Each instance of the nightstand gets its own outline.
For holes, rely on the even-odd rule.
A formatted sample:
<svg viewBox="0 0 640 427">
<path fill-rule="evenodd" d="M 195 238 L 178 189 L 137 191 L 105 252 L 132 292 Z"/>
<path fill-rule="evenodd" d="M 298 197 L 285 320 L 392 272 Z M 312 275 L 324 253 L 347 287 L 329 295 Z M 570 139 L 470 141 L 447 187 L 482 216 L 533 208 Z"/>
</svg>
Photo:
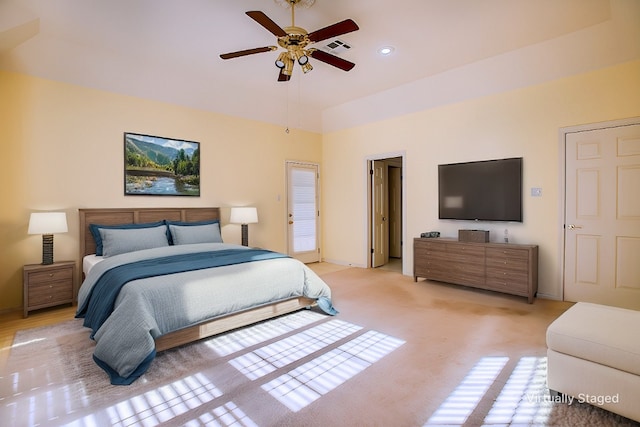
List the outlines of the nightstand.
<svg viewBox="0 0 640 427">
<path fill-rule="evenodd" d="M 29 311 L 68 303 L 72 304 L 76 270 L 74 261 L 61 261 L 49 265 L 37 264 L 24 265 L 23 270 L 24 300 L 24 317 L 28 316 Z"/>
</svg>

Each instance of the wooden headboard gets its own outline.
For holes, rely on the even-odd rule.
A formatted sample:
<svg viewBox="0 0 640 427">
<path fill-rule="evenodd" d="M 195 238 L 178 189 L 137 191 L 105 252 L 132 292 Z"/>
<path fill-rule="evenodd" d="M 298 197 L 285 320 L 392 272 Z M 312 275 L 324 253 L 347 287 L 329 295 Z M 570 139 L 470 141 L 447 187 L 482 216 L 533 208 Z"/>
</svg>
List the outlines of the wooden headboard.
<svg viewBox="0 0 640 427">
<path fill-rule="evenodd" d="M 113 225 L 154 222 L 165 220 L 191 222 L 220 219 L 220 211 L 218 207 L 208 207 L 206 208 L 116 208 L 94 209 L 79 209 L 80 245 L 79 263 L 82 274 L 82 260 L 84 256 L 94 254 L 97 246 L 89 229 L 89 224 Z"/>
<path fill-rule="evenodd" d="M 77 278 L 84 279 L 83 268 L 83 258 L 87 255 L 94 254 L 96 250 L 96 244 L 89 228 L 89 224 L 113 225 L 154 222 L 165 220 L 189 222 L 193 222 L 220 219 L 220 209 L 216 207 L 209 207 L 205 208 L 117 208 L 79 209 L 80 246 Z M 80 284 L 76 283 L 74 291 L 74 301 L 76 301 Z"/>
</svg>

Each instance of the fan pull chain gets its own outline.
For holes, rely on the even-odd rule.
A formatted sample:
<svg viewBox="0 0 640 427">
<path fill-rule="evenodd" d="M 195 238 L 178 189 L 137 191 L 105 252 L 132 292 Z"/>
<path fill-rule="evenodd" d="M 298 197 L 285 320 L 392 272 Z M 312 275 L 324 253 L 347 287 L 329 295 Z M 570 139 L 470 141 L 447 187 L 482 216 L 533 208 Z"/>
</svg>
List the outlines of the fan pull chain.
<svg viewBox="0 0 640 427">
<path fill-rule="evenodd" d="M 288 134 L 290 133 L 289 127 L 290 117 L 290 101 L 289 90 L 290 86 L 291 85 L 287 84 L 286 97 L 286 107 L 287 105 L 286 112 L 286 126 L 285 133 Z"/>
</svg>

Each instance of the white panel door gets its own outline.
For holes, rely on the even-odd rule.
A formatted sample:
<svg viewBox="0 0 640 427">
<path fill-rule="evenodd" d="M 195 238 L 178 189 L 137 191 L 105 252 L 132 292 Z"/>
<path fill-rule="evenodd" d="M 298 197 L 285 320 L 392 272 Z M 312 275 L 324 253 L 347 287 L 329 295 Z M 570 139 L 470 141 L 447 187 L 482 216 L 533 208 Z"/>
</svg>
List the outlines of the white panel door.
<svg viewBox="0 0 640 427">
<path fill-rule="evenodd" d="M 318 192 L 319 168 L 317 164 L 313 164 L 293 162 L 287 162 L 287 207 L 288 255 L 300 260 L 305 263 L 320 262 L 319 239 L 319 213 Z"/>
<path fill-rule="evenodd" d="M 570 301 L 584 301 L 630 308 L 640 309 L 640 124 L 571 133 L 566 135 L 566 178 L 564 299 Z"/>
</svg>

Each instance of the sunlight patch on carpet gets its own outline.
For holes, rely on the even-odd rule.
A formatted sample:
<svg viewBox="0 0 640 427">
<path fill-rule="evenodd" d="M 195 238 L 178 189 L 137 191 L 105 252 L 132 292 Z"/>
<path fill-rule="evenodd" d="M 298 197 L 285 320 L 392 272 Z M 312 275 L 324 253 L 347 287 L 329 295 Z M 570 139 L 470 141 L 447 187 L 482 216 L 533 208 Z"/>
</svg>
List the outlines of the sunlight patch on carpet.
<svg viewBox="0 0 640 427">
<path fill-rule="evenodd" d="M 468 373 L 458 386 L 447 398 L 429 419 L 425 426 L 445 425 L 446 426 L 462 426 L 474 410 L 502 370 L 508 361 L 509 357 L 483 357 Z"/>
<path fill-rule="evenodd" d="M 263 385 L 262 388 L 295 413 L 356 375 L 402 345 L 405 341 L 374 331 L 369 331 L 330 351 Z"/>
<path fill-rule="evenodd" d="M 50 372 L 48 366 L 38 366 L 21 373 L 16 372 L 0 379 L 11 383 L 12 394 L 0 395 L 0 419 L 11 425 L 21 425 L 21 422 L 25 417 L 32 420 L 37 419 L 41 416 L 42 408 L 46 408 L 44 415 L 49 419 L 54 419 L 64 414 L 81 410 L 89 406 L 88 400 L 85 396 L 86 390 L 81 382 L 56 386 L 51 384 Z M 64 413 L 60 413 L 60 409 L 54 403 L 61 399 L 65 401 Z M 3 385 L 2 390 L 7 390 Z"/>
<path fill-rule="evenodd" d="M 485 419 L 485 424 L 511 425 L 512 423 L 518 425 L 545 425 L 551 412 L 552 405 L 546 384 L 547 357 L 522 357 L 518 363 Z"/>
<path fill-rule="evenodd" d="M 109 385 L 103 373 L 91 360 L 92 346 L 87 346 L 87 334 L 78 322 L 70 322 L 45 330 L 57 334 L 55 339 L 37 340 L 44 332 L 40 329 L 21 335 L 24 345 L 13 348 L 9 361 L 9 375 L 0 375 L 0 419 L 10 425 L 58 425 L 74 427 L 103 426 L 208 425 L 253 427 L 260 422 L 260 413 L 251 412 L 240 401 L 253 393 L 266 400 L 261 404 L 281 405 L 295 412 L 310 404 L 363 371 L 405 343 L 399 339 L 313 311 L 305 310 L 267 321 L 165 352 L 139 382 L 125 388 Z M 238 375 L 238 369 L 246 375 Z"/>
<path fill-rule="evenodd" d="M 520 358 L 482 422 L 482 426 L 512 426 L 547 425 L 552 409 L 553 403 L 546 385 L 547 357 L 531 357 Z M 469 422 L 469 418 L 495 381 L 498 376 L 504 369 L 509 359 L 505 357 L 483 357 L 469 372 L 464 379 L 436 411 L 424 426 L 447 426 L 451 427 L 462 426 Z"/>
<path fill-rule="evenodd" d="M 159 425 L 215 399 L 223 394 L 206 376 L 198 373 L 130 398 L 79 419 L 66 425 L 70 427 L 82 427 L 99 425 L 122 426 L 141 425 L 150 426 Z"/>
<path fill-rule="evenodd" d="M 303 310 L 284 317 L 280 317 L 213 338 L 207 341 L 206 345 L 212 349 L 220 356 L 226 356 L 285 334 L 308 325 L 317 321 L 325 319 L 326 315 L 306 310 Z"/>
<path fill-rule="evenodd" d="M 214 426 L 252 427 L 258 427 L 258 425 L 252 420 L 238 407 L 232 402 L 218 407 L 207 413 L 200 416 L 196 419 L 188 422 L 184 424 L 185 427 Z"/>
<path fill-rule="evenodd" d="M 278 341 L 232 359 L 229 363 L 251 380 L 255 380 L 291 363 L 295 362 L 336 342 L 362 329 L 362 327 L 339 320 L 332 320 Z"/>
</svg>

